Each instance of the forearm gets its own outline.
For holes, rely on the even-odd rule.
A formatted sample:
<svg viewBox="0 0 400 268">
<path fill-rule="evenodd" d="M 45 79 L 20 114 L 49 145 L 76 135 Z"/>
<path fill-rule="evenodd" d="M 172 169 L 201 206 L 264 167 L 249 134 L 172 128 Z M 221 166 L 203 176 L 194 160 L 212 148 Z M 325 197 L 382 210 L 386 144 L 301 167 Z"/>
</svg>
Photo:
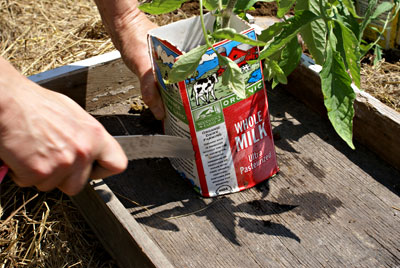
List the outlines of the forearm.
<svg viewBox="0 0 400 268">
<path fill-rule="evenodd" d="M 137 0 L 95 0 L 96 5 L 97 5 L 104 24 L 112 39 L 114 44 L 119 51 L 124 50 L 123 45 L 127 40 L 127 38 L 133 38 L 137 35 L 138 36 L 142 36 L 142 28 L 149 28 L 146 27 L 149 22 L 146 16 L 138 8 L 139 4 Z M 124 35 L 125 32 L 130 32 L 131 36 Z M 136 42 L 133 42 L 131 46 L 135 46 Z"/>
<path fill-rule="evenodd" d="M 10 110 L 19 105 L 18 99 L 23 93 L 24 88 L 21 84 L 29 81 L 21 74 L 8 62 L 4 58 L 0 57 L 0 120 L 0 137 L 4 131 L 5 127 L 5 123 L 12 117 L 12 113 L 10 113 Z"/>
<path fill-rule="evenodd" d="M 154 114 L 158 119 L 162 119 L 165 115 L 163 105 L 157 89 L 152 70 L 147 43 L 147 35 L 148 31 L 156 27 L 146 16 L 146 15 L 138 9 L 139 4 L 137 0 L 95 0 L 102 18 L 103 22 L 109 33 L 116 48 L 120 51 L 125 64 L 138 76 L 140 80 L 142 96 L 144 101 L 150 108 Z"/>
<path fill-rule="evenodd" d="M 128 10 L 133 10 L 138 8 L 139 4 L 137 0 L 94 0 L 99 9 L 101 13 L 105 12 L 112 16 L 119 16 L 124 14 Z"/>
</svg>

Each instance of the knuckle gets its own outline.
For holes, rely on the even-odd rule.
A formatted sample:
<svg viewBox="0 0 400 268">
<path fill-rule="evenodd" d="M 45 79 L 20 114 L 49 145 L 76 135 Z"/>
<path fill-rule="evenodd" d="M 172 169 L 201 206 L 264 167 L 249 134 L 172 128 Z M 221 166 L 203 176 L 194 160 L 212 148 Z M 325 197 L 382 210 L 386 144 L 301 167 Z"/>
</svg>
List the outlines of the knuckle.
<svg viewBox="0 0 400 268">
<path fill-rule="evenodd" d="M 34 162 L 34 163 L 29 169 L 29 173 L 31 174 L 33 182 L 34 181 L 40 182 L 45 180 L 53 174 L 54 170 L 54 168 L 49 163 L 41 162 Z"/>
<path fill-rule="evenodd" d="M 89 140 L 82 139 L 78 144 L 78 146 L 84 149 L 88 149 L 90 151 L 90 144 L 94 143 L 92 142 L 94 141 L 90 139 L 96 138 L 100 138 L 101 139 L 104 135 L 105 131 L 106 132 L 104 128 L 99 122 L 95 121 L 90 127 L 90 132 L 86 132 L 92 134 L 89 136 Z M 89 148 L 87 148 L 88 146 Z"/>
<path fill-rule="evenodd" d="M 86 162 L 91 160 L 91 157 L 93 149 L 91 146 L 86 143 L 80 143 L 76 149 L 77 159 L 81 160 L 82 161 Z"/>
<path fill-rule="evenodd" d="M 66 151 L 59 153 L 57 157 L 53 160 L 55 161 L 53 165 L 54 167 L 54 169 L 61 168 L 67 168 L 73 165 L 75 161 L 75 157 L 74 156 L 71 152 L 67 151 Z"/>
</svg>

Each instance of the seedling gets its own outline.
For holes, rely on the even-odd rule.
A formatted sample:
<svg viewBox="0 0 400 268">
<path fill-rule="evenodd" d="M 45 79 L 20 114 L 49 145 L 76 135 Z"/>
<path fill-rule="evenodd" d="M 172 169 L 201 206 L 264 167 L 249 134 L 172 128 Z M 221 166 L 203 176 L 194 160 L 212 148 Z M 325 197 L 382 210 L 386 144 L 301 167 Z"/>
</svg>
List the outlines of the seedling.
<svg viewBox="0 0 400 268">
<path fill-rule="evenodd" d="M 256 2 L 273 2 L 273 0 L 258 1 L 254 0 L 199 0 L 203 33 L 205 44 L 197 47 L 182 56 L 175 62 L 169 75 L 167 83 L 175 83 L 186 79 L 194 73 L 204 53 L 217 41 L 223 39 L 229 39 L 243 43 L 262 47 L 258 60 L 264 60 L 264 78 L 271 82 L 273 88 L 280 83 L 286 84 L 288 75 L 299 65 L 302 50 L 297 37 L 300 35 L 315 62 L 323 67 L 320 73 L 322 92 L 329 119 L 339 136 L 353 149 L 352 134 L 354 111 L 353 105 L 356 95 L 351 87 L 352 83 L 360 89 L 360 62 L 362 57 L 376 45 L 377 41 L 365 44 L 362 39 L 364 31 L 373 20 L 381 20 L 383 27 L 378 38 L 383 34 L 390 21 L 395 18 L 400 8 L 399 0 L 378 4 L 378 0 L 370 0 L 366 12 L 362 18 L 356 12 L 352 0 L 276 0 L 278 8 L 277 16 L 282 20 L 263 31 L 256 41 L 236 32 L 229 24 L 232 13 L 246 20 L 246 12 L 252 9 Z M 228 86 L 239 98 L 245 98 L 245 85 L 240 68 L 235 62 L 215 51 L 218 56 L 220 66 L 225 69 L 222 78 L 223 84 Z M 152 14 L 168 13 L 177 9 L 188 0 L 155 0 L 151 2 L 143 3 L 140 7 L 143 11 Z M 217 17 L 213 32 L 207 32 L 204 24 L 203 7 Z M 294 16 L 287 16 L 290 10 L 294 10 Z"/>
</svg>

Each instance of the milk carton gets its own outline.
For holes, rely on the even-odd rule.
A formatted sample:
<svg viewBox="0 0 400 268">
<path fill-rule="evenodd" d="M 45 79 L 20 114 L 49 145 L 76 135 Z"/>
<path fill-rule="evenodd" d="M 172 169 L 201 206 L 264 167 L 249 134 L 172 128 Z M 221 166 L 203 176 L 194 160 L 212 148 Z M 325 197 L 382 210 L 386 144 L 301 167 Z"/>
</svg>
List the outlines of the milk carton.
<svg viewBox="0 0 400 268">
<path fill-rule="evenodd" d="M 226 86 L 222 85 L 222 75 L 225 69 L 219 65 L 216 53 L 210 48 L 204 55 L 195 73 L 184 81 L 174 84 L 167 84 L 169 70 L 180 55 L 204 43 L 199 18 L 192 18 L 174 23 L 152 30 L 149 34 L 148 38 L 153 64 L 166 110 L 166 118 L 164 122 L 165 134 L 191 138 L 197 160 L 183 159 L 171 159 L 172 165 L 184 178 L 188 179 L 199 193 L 206 197 L 210 197 L 240 191 L 251 187 L 273 176 L 278 170 L 269 116 L 267 99 L 261 64 L 250 64 L 246 61 L 258 59 L 259 48 L 234 41 L 224 40 L 213 45 L 219 53 L 230 58 L 238 64 L 246 80 L 246 99 L 240 99 Z M 254 29 L 237 17 L 232 17 L 231 27 L 255 40 L 256 36 Z M 214 22 L 213 16 L 205 15 L 206 28 L 211 29 Z"/>
</svg>

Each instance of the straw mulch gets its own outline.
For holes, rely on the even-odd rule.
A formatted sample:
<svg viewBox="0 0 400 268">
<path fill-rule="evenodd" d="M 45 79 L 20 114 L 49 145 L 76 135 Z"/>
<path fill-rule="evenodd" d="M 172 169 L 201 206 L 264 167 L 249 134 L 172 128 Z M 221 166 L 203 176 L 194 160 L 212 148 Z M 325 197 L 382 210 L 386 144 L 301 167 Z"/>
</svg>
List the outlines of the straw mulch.
<svg viewBox="0 0 400 268">
<path fill-rule="evenodd" d="M 48 193 L 40 193 L 30 188 L 20 189 L 9 178 L 0 185 L 0 268 L 15 267 L 116 267 L 115 263 L 105 251 L 82 217 L 67 196 L 56 190 Z M 8 60 L 25 75 L 31 75 L 114 50 L 112 43 L 102 24 L 93 0 L 0 0 L 0 55 Z M 371 69 L 370 65 L 363 69 L 363 88 L 379 89 L 380 98 L 395 104 L 394 108 L 399 107 L 399 64 L 382 63 L 380 69 Z M 180 10 L 170 14 L 149 17 L 160 25 L 166 24 L 198 13 L 198 4 L 191 2 Z"/>
<path fill-rule="evenodd" d="M 368 64 L 363 64 L 361 71 L 362 83 L 361 85 L 362 89 L 366 91 L 378 99 L 383 103 L 395 110 L 400 112 L 400 64 L 399 60 L 392 61 L 394 63 L 387 62 L 383 60 L 383 61 L 376 65 L 377 66 L 372 66 Z"/>
<path fill-rule="evenodd" d="M 0 185 L 1 198 L 0 215 L 0 267 L 98 267 L 115 267 L 115 264 L 82 218 L 78 211 L 71 203 L 68 197 L 57 191 L 46 193 L 40 193 L 32 189 L 21 189 L 8 179 Z"/>
<path fill-rule="evenodd" d="M 25 75 L 29 75 L 44 71 L 79 60 L 104 53 L 114 49 L 112 44 L 102 24 L 93 1 L 85 0 L 41 0 L 37 1 L 23 0 L 0 0 L 0 55 L 7 59 Z"/>
</svg>

